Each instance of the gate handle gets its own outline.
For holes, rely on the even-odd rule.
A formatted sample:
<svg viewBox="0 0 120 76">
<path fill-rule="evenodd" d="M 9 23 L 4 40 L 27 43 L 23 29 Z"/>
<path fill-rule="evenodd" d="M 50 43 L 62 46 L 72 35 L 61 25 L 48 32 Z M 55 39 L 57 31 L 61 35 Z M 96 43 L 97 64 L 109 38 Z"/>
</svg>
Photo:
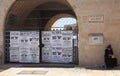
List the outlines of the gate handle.
<svg viewBox="0 0 120 76">
<path fill-rule="evenodd" d="M 39 47 L 44 47 L 44 44 L 40 44 Z"/>
</svg>

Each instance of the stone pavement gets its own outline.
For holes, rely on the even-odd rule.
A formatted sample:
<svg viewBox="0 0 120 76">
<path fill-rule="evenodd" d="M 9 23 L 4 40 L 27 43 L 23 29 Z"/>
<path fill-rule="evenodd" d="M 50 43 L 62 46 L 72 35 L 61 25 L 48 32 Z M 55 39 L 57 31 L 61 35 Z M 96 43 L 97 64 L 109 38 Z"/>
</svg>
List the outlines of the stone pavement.
<svg viewBox="0 0 120 76">
<path fill-rule="evenodd" d="M 4 66 L 0 66 L 0 76 L 120 76 L 120 67 L 116 67 L 116 68 L 110 70 L 102 69 L 97 69 L 99 68 L 95 69 L 94 68 L 92 69 L 91 69 L 80 67 L 62 68 L 54 67 L 22 67 L 19 65 L 13 66 L 15 67 L 8 65 L 2 65 Z"/>
</svg>

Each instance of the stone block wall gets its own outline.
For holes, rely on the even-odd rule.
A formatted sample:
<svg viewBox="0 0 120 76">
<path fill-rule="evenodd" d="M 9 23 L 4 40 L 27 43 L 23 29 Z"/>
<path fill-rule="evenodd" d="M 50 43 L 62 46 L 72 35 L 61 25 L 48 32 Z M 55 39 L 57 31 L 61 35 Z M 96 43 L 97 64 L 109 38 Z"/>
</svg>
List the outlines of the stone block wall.
<svg viewBox="0 0 120 76">
<path fill-rule="evenodd" d="M 79 47 L 78 45 L 79 51 L 78 49 L 79 55 L 79 65 L 82 66 L 88 66 L 88 65 L 92 66 L 96 65 L 100 65 L 104 64 L 104 50 L 107 45 L 110 44 L 113 46 L 113 50 L 115 55 L 117 56 L 119 64 L 120 62 L 120 54 L 119 56 L 120 50 L 120 29 L 119 31 L 120 27 L 120 1 L 118 0 L 66 0 L 69 2 L 72 7 L 77 17 L 77 19 L 79 30 Z M 7 14 L 11 6 L 14 2 L 16 0 L 0 0 L 0 49 L 4 52 L 4 29 L 5 22 Z M 90 33 L 103 33 L 104 37 L 104 43 L 102 44 L 95 44 L 93 45 L 89 44 L 89 39 L 88 41 L 89 36 L 87 35 Z M 102 23 L 101 21 L 100 23 L 98 18 L 98 22 L 95 21 L 91 22 L 89 21 L 91 17 L 97 17 L 99 16 L 103 17 Z M 4 63 L 4 53 L 3 54 L 2 53 L 3 58 L 2 60 Z"/>
<path fill-rule="evenodd" d="M 82 66 L 94 66 L 99 65 L 97 66 L 104 64 L 104 50 L 107 45 L 110 44 L 113 46 L 113 51 L 116 56 L 117 56 L 119 64 L 120 62 L 120 54 L 119 56 L 120 50 L 120 33 L 119 29 L 120 25 L 120 1 L 118 0 L 78 0 L 75 2 L 72 1 L 74 0 L 68 0 L 71 4 L 73 7 L 77 16 L 78 21 L 79 33 L 79 65 Z M 88 34 L 91 33 L 103 33 L 104 37 L 104 43 L 102 44 L 93 44 L 95 45 L 90 44 L 88 38 L 89 38 Z M 99 16 L 103 17 L 103 21 L 101 22 L 100 23 L 98 18 L 98 23 L 95 19 L 93 22 L 89 22 L 89 19 L 92 17 L 99 17 Z"/>
</svg>

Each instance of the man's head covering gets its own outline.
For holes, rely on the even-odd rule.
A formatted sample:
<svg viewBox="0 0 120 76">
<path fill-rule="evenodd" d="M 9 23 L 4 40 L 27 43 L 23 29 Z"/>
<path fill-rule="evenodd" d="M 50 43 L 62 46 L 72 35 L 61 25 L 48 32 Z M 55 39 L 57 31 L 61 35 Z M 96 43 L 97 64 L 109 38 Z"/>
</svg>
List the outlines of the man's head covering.
<svg viewBox="0 0 120 76">
<path fill-rule="evenodd" d="M 110 44 L 106 47 L 108 48 L 112 48 L 112 46 Z"/>
</svg>

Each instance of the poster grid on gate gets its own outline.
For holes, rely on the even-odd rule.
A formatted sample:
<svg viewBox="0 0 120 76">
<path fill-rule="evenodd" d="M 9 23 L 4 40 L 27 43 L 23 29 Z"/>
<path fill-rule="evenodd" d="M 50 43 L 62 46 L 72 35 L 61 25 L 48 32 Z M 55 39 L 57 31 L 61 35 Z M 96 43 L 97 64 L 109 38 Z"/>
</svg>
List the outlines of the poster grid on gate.
<svg viewBox="0 0 120 76">
<path fill-rule="evenodd" d="M 39 46 L 39 32 L 37 31 L 10 31 L 10 62 L 14 62 L 29 63 L 39 63 L 40 58 L 39 57 L 39 49 L 40 51 Z M 16 55 L 16 59 L 15 57 Z"/>
<path fill-rule="evenodd" d="M 73 38 L 73 32 L 71 31 L 46 31 L 42 32 L 42 43 L 45 44 L 46 47 L 42 48 L 42 62 L 48 62 L 63 63 L 69 63 L 73 61 L 73 40 L 72 42 Z M 51 39 L 49 41 L 45 39 L 47 38 Z"/>
</svg>

